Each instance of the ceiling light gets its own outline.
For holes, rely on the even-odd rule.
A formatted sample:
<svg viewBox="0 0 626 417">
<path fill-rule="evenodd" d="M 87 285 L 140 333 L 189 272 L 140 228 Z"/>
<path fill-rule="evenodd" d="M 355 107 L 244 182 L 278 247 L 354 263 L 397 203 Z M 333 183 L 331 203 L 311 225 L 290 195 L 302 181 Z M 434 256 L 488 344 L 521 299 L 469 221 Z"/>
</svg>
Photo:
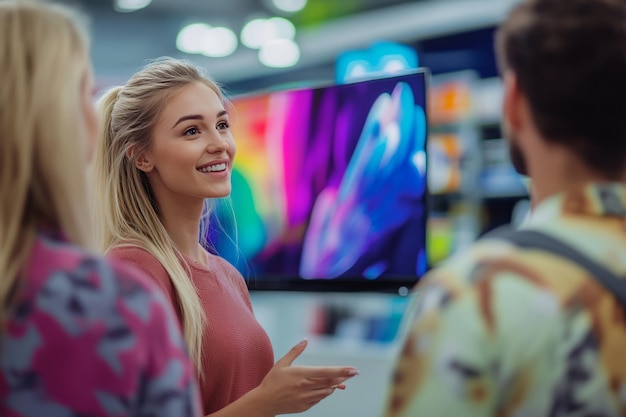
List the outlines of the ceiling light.
<svg viewBox="0 0 626 417">
<path fill-rule="evenodd" d="M 284 18 L 280 17 L 274 17 L 267 20 L 268 24 L 270 25 L 269 28 L 272 34 L 272 39 L 288 39 L 293 40 L 296 32 L 295 27 L 292 22 Z"/>
<path fill-rule="evenodd" d="M 236 50 L 238 42 L 235 34 L 231 29 L 224 27 L 215 27 L 208 30 L 204 35 L 202 39 L 201 52 L 203 55 L 211 57 L 224 57 L 232 54 Z"/>
<path fill-rule="evenodd" d="M 115 0 L 114 5 L 114 9 L 119 12 L 131 12 L 142 9 L 148 6 L 153 0 Z"/>
<path fill-rule="evenodd" d="M 254 49 L 258 49 L 266 42 L 266 38 L 269 31 L 267 21 L 266 19 L 253 19 L 246 24 L 243 28 L 241 34 L 241 40 L 244 45 L 250 48 Z"/>
<path fill-rule="evenodd" d="M 295 35 L 295 26 L 289 20 L 279 17 L 274 17 L 267 19 L 256 18 L 250 21 L 243 27 L 241 34 L 241 42 L 246 46 L 253 49 L 258 49 L 268 42 L 273 40 L 282 39 L 294 39 Z"/>
<path fill-rule="evenodd" d="M 259 59 L 262 64 L 268 67 L 281 68 L 292 67 L 299 61 L 300 55 L 300 51 L 298 46 L 294 41 L 287 39 L 279 39 L 270 41 L 263 45 L 259 52 Z"/>
<path fill-rule="evenodd" d="M 274 6 L 280 10 L 291 13 L 300 11 L 306 6 L 307 0 L 272 0 Z"/>
<path fill-rule="evenodd" d="M 194 54 L 201 53 L 203 48 L 203 41 L 211 29 L 209 25 L 202 23 L 193 23 L 195 24 L 190 24 L 182 28 L 177 35 L 176 44 L 177 48 L 182 52 Z"/>
</svg>

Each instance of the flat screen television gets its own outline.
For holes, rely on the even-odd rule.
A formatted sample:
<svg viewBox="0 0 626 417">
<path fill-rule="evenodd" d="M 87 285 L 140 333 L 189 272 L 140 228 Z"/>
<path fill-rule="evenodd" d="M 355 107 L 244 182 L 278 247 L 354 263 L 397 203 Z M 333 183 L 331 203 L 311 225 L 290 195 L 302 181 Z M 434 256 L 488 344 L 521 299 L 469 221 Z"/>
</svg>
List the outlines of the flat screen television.
<svg viewBox="0 0 626 417">
<path fill-rule="evenodd" d="M 237 267 L 245 277 L 250 290 L 349 291 L 401 292 L 415 284 L 426 270 L 426 218 L 427 214 L 426 139 L 427 135 L 426 100 L 427 71 L 422 69 L 399 75 L 344 84 L 296 88 L 232 97 L 234 109 L 230 125 L 238 147 L 232 174 L 232 191 L 230 199 L 217 205 L 210 223 L 209 241 L 214 250 Z"/>
</svg>

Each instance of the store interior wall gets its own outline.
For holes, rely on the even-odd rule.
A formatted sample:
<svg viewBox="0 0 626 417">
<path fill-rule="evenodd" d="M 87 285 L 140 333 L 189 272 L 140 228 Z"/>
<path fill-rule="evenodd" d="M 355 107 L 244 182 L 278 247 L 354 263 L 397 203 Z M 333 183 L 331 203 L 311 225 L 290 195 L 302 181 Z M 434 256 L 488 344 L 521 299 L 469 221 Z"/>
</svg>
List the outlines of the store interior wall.
<svg viewBox="0 0 626 417">
<path fill-rule="evenodd" d="M 123 82 L 147 60 L 166 55 L 189 59 L 205 67 L 225 88 L 228 94 L 235 95 L 297 83 L 329 82 L 335 78 L 335 58 L 345 50 L 364 48 L 376 41 L 395 41 L 411 47 L 418 53 L 421 66 L 429 68 L 433 76 L 433 91 L 457 97 L 470 96 L 471 107 L 447 109 L 430 121 L 430 137 L 436 143 L 452 140 L 461 149 L 455 169 L 462 178 L 459 184 L 442 186 L 432 199 L 434 247 L 440 261 L 466 246 L 487 230 L 523 216 L 527 193 L 511 173 L 499 124 L 500 88 L 493 50 L 494 28 L 516 0 L 428 0 L 404 2 L 342 17 L 302 31 L 298 36 L 302 51 L 301 63 L 290 69 L 270 69 L 259 65 L 253 52 L 244 50 L 227 59 L 188 56 L 177 52 L 172 40 L 184 19 L 184 10 L 170 9 L 162 15 L 142 13 L 120 15 L 103 2 L 84 0 L 81 4 L 90 16 L 94 39 L 92 56 L 99 88 Z M 277 359 L 305 337 L 310 345 L 296 363 L 322 365 L 354 365 L 362 373 L 349 382 L 345 392 L 338 392 L 301 416 L 349 416 L 372 417 L 380 415 L 392 375 L 393 364 L 405 331 L 405 322 L 416 294 L 355 292 L 351 293 L 323 292 L 251 291 L 256 316 L 271 337 Z M 461 85 L 449 87 L 450 81 L 462 81 Z"/>
</svg>

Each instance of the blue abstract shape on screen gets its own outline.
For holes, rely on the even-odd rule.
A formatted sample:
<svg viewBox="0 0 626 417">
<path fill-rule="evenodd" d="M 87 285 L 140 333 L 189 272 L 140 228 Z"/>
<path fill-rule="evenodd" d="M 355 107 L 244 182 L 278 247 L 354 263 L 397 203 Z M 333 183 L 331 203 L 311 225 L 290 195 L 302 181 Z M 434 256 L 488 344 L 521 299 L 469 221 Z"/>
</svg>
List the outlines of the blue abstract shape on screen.
<svg viewBox="0 0 626 417">
<path fill-rule="evenodd" d="M 406 83 L 399 82 L 391 93 L 382 93 L 372 105 L 353 154 L 339 185 L 335 187 L 329 186 L 320 193 L 314 205 L 310 224 L 305 235 L 300 271 L 302 278 L 336 278 L 353 268 L 356 262 L 368 258 L 363 254 L 371 248 L 379 247 L 389 241 L 389 237 L 415 216 L 416 210 L 423 210 L 423 197 L 426 190 L 425 174 L 426 164 L 425 146 L 426 134 L 426 118 L 424 109 L 415 103 L 412 91 Z M 385 272 L 378 260 L 373 260 L 364 269 L 376 275 Z M 420 266 L 416 265 L 419 273 Z"/>
</svg>

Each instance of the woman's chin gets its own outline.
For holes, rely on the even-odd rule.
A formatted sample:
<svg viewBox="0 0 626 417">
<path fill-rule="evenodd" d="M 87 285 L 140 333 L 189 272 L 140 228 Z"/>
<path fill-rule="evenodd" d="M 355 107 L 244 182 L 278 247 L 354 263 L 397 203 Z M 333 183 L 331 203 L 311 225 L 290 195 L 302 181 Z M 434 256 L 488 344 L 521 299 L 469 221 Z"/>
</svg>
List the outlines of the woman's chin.
<svg viewBox="0 0 626 417">
<path fill-rule="evenodd" d="M 224 198 L 230 196 L 231 192 L 231 188 L 230 185 L 227 187 L 215 187 L 209 191 L 205 194 L 205 198 Z"/>
</svg>

